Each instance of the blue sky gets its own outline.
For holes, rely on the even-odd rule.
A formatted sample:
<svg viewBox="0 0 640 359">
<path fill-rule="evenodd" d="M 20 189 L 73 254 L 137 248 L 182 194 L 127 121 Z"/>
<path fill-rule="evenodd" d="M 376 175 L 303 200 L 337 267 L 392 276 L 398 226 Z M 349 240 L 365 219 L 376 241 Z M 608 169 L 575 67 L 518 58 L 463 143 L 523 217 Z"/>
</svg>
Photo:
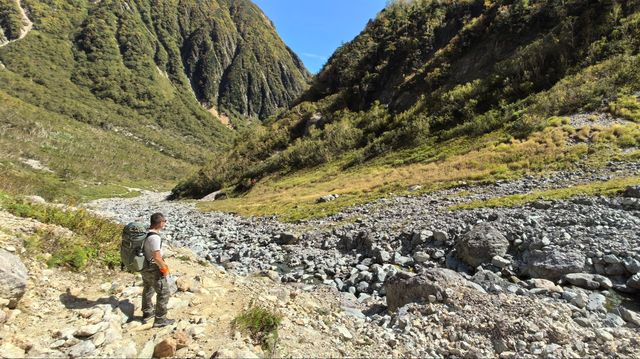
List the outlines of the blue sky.
<svg viewBox="0 0 640 359">
<path fill-rule="evenodd" d="M 317 73 L 335 50 L 342 44 L 351 40 L 363 30 L 368 20 L 375 17 L 378 12 L 384 8 L 387 0 L 253 0 L 266 14 L 273 21 L 280 36 L 289 47 L 297 53 L 311 72 Z"/>
</svg>

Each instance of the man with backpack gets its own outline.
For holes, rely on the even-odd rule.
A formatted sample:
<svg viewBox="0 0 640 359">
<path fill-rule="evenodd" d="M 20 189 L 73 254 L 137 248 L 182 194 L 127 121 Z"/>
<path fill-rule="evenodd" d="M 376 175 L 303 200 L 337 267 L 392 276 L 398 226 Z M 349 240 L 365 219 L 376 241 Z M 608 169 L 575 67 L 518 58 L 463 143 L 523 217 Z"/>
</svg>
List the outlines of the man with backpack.
<svg viewBox="0 0 640 359">
<path fill-rule="evenodd" d="M 169 285 L 166 278 L 169 274 L 169 269 L 163 258 L 162 249 L 162 239 L 159 233 L 165 226 L 166 220 L 163 214 L 159 213 L 154 213 L 151 217 L 149 230 L 144 241 L 143 248 L 145 260 L 144 267 L 141 272 L 143 281 L 142 306 L 143 316 L 143 322 L 147 323 L 154 317 L 154 322 L 153 327 L 158 328 L 173 325 L 176 321 L 167 318 L 167 307 L 170 295 Z M 156 300 L 155 311 L 153 305 L 153 294 L 157 294 Z"/>
</svg>

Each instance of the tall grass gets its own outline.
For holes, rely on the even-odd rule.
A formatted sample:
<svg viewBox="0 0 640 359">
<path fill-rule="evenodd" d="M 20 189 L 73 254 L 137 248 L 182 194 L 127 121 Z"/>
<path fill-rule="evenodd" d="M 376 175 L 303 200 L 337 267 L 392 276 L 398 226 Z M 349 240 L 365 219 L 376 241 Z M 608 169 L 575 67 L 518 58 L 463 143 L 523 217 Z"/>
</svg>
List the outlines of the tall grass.
<svg viewBox="0 0 640 359">
<path fill-rule="evenodd" d="M 104 218 L 95 215 L 83 209 L 74 209 L 46 204 L 37 204 L 5 195 L 0 198 L 0 203 L 4 209 L 16 216 L 33 219 L 46 224 L 52 224 L 66 228 L 73 232 L 72 236 L 62 235 L 53 231 L 42 230 L 26 240 L 26 247 L 39 254 L 48 253 L 52 256 L 46 262 L 51 266 L 65 266 L 78 271 L 85 269 L 90 264 L 112 268 L 118 268 L 120 264 L 119 246 L 122 230 L 122 226 Z"/>
</svg>

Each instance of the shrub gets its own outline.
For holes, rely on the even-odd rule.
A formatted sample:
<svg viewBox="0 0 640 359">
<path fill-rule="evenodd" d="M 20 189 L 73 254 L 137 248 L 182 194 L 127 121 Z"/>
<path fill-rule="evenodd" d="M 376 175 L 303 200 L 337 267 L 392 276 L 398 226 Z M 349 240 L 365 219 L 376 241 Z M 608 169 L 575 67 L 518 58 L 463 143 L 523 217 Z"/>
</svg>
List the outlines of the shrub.
<svg viewBox="0 0 640 359">
<path fill-rule="evenodd" d="M 265 308 L 257 307 L 252 305 L 235 318 L 233 322 L 234 327 L 249 334 L 253 340 L 260 344 L 264 349 L 271 353 L 275 351 L 278 339 L 278 328 L 282 319 L 281 315 L 276 314 Z"/>
<path fill-rule="evenodd" d="M 633 122 L 640 123 L 640 103 L 635 96 L 622 96 L 615 101 L 609 104 L 609 111 L 613 114 L 620 117 Z"/>
</svg>

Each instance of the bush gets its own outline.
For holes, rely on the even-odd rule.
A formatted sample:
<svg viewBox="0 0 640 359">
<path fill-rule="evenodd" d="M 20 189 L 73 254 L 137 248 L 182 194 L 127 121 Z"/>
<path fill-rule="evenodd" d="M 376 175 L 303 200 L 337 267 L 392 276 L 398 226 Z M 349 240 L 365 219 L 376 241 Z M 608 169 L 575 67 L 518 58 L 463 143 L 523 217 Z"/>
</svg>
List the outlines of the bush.
<svg viewBox="0 0 640 359">
<path fill-rule="evenodd" d="M 271 353 L 275 351 L 278 339 L 278 328 L 281 322 L 282 318 L 280 315 L 273 313 L 267 309 L 260 307 L 251 306 L 234 319 L 233 324 L 234 327 L 249 334 L 253 340 L 260 344 L 264 349 Z"/>
<path fill-rule="evenodd" d="M 609 111 L 613 114 L 620 117 L 633 122 L 640 123 L 640 103 L 636 97 L 637 96 L 622 96 L 615 101 L 609 104 Z"/>
</svg>

